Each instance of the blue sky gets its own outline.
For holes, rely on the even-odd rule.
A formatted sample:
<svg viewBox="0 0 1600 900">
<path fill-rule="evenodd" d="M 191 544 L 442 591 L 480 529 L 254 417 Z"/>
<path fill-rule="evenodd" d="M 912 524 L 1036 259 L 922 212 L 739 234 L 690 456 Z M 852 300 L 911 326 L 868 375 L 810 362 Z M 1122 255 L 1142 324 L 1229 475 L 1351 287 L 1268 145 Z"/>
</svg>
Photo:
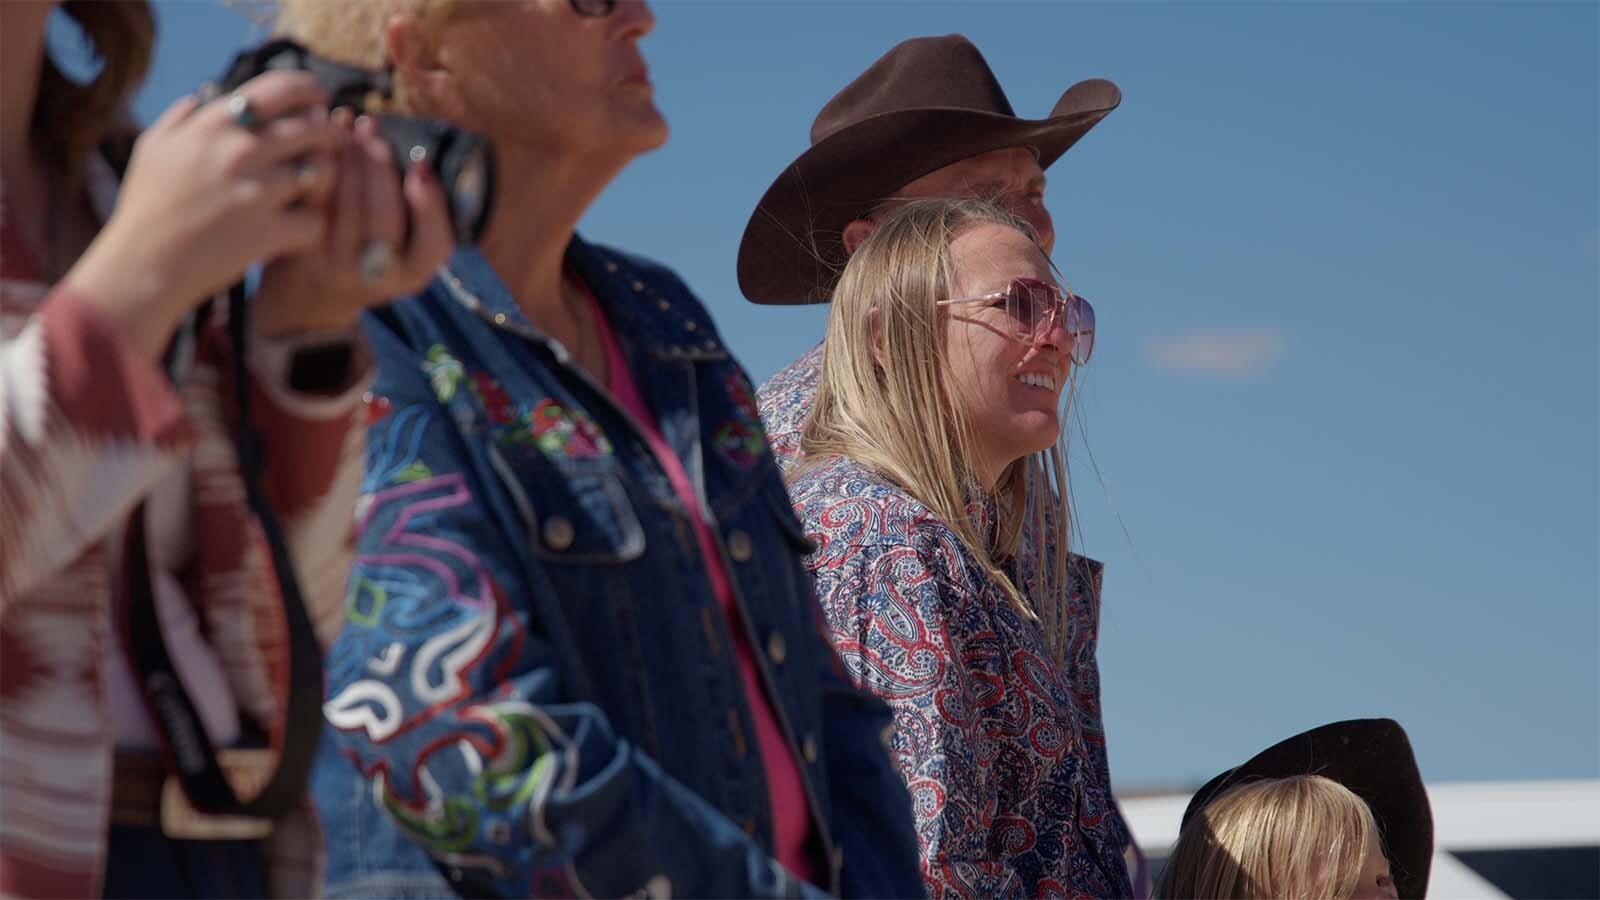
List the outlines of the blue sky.
<svg viewBox="0 0 1600 900">
<path fill-rule="evenodd" d="M 755 308 L 738 295 L 733 260 L 746 217 L 771 178 L 805 146 L 811 118 L 827 98 L 897 40 L 916 35 L 964 32 L 985 52 L 1021 115 L 1042 116 L 1074 80 L 1106 76 L 1122 86 L 1124 105 L 1049 171 L 1060 266 L 1096 306 L 1101 325 L 1071 462 L 1083 551 L 1108 563 L 1100 656 L 1113 776 L 1123 789 L 1194 784 L 1291 732 L 1338 718 L 1387 714 L 1407 726 L 1429 780 L 1600 775 L 1600 658 L 1597 307 L 1600 290 L 1599 17 L 1594 3 L 1341 3 L 669 2 L 655 4 L 660 25 L 644 45 L 673 140 L 630 168 L 588 215 L 586 235 L 668 261 L 702 295 L 752 375 L 764 379 L 821 337 L 823 310 Z M 144 120 L 222 66 L 251 29 L 238 15 L 205 2 L 161 2 L 159 61 L 137 109 Z"/>
</svg>

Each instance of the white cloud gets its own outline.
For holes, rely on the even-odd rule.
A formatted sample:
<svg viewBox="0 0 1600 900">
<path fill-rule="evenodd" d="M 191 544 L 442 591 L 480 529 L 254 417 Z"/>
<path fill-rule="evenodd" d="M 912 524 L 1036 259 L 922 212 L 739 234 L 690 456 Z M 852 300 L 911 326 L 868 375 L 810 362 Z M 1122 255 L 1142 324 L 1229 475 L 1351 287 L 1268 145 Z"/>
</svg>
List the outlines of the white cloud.
<svg viewBox="0 0 1600 900">
<path fill-rule="evenodd" d="M 1282 333 L 1270 327 L 1257 326 L 1226 329 L 1197 329 L 1178 335 L 1154 338 L 1146 342 L 1144 352 L 1146 359 L 1158 369 L 1183 374 L 1214 378 L 1240 379 L 1259 375 L 1286 350 L 1287 340 Z"/>
</svg>

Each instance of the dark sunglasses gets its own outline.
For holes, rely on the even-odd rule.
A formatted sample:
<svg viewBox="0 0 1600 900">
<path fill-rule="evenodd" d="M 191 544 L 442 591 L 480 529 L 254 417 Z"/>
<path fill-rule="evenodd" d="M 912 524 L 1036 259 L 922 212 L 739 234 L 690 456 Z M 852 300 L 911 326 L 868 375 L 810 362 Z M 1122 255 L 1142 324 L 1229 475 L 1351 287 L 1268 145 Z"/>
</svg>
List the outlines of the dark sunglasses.
<svg viewBox="0 0 1600 900">
<path fill-rule="evenodd" d="M 590 18 L 603 18 L 613 13 L 621 0 L 569 0 L 570 8 L 581 17 Z M 476 0 L 476 2 L 458 4 L 452 14 L 459 16 L 465 13 L 487 13 L 500 11 L 510 5 L 504 0 Z"/>
<path fill-rule="evenodd" d="M 1055 284 L 1031 278 L 1018 278 L 1011 281 L 1005 290 L 979 297 L 938 301 L 939 306 L 980 303 L 995 308 L 1003 308 L 1014 328 L 1012 336 L 1020 341 L 1036 345 L 1058 325 L 1073 337 L 1069 354 L 1075 365 L 1085 365 L 1089 360 L 1094 349 L 1095 317 L 1093 308 L 1086 299 L 1065 291 Z"/>
</svg>

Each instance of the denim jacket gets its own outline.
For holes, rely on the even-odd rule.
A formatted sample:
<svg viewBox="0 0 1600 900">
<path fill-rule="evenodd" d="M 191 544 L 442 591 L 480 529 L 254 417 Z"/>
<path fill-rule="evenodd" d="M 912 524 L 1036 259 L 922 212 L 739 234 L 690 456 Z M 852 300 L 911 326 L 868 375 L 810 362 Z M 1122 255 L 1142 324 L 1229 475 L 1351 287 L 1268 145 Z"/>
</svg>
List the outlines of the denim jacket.
<svg viewBox="0 0 1600 900">
<path fill-rule="evenodd" d="M 699 493 L 700 509 L 685 509 L 629 415 L 529 322 L 481 256 L 461 250 L 425 293 L 372 317 L 367 331 L 380 360 L 347 621 L 328 662 L 328 740 L 314 785 L 330 848 L 328 887 L 331 893 L 754 897 L 817 893 L 774 861 L 772 815 L 752 718 L 729 632 L 742 627 L 773 710 L 801 772 L 815 827 L 814 873 L 828 892 L 877 896 L 921 895 L 908 796 L 884 748 L 892 717 L 882 703 L 850 686 L 825 636 L 803 555 L 809 547 L 769 451 L 748 380 L 699 303 L 673 273 L 655 264 L 574 239 L 566 260 L 595 294 L 618 337 L 636 383 Z M 707 521 L 735 591 L 739 622 L 724 616 L 704 567 L 690 515 Z"/>
</svg>

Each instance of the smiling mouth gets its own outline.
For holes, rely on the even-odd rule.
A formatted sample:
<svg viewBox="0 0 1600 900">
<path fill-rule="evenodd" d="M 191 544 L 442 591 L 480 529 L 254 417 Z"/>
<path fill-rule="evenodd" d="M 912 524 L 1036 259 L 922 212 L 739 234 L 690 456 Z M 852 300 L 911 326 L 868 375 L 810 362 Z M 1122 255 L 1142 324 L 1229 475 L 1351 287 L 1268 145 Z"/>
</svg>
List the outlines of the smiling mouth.
<svg viewBox="0 0 1600 900">
<path fill-rule="evenodd" d="M 1036 373 L 1025 373 L 1015 377 L 1017 381 L 1026 385 L 1051 391 L 1055 391 L 1058 387 L 1055 379 L 1048 375 Z"/>
</svg>

